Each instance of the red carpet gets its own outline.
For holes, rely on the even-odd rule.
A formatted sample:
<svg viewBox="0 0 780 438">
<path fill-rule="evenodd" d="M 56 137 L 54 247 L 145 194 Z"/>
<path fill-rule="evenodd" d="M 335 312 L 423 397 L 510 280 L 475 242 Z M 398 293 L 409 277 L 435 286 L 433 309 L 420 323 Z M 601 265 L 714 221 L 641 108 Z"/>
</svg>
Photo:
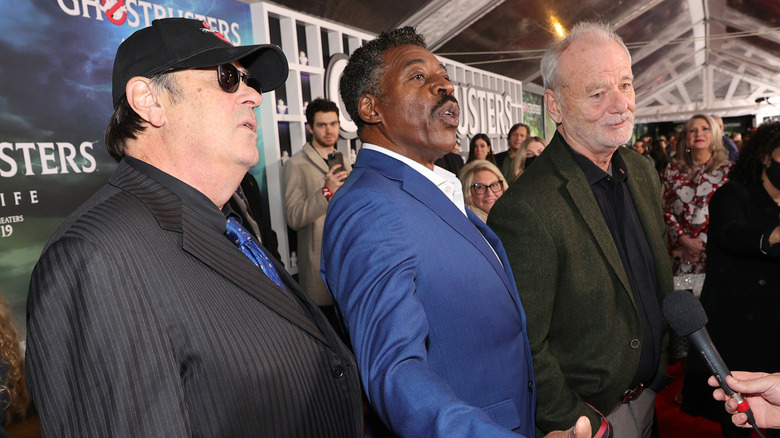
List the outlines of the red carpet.
<svg viewBox="0 0 780 438">
<path fill-rule="evenodd" d="M 674 382 L 658 394 L 655 402 L 660 438 L 687 438 L 710 437 L 721 437 L 721 430 L 719 424 L 704 418 L 691 416 L 681 411 L 678 404 L 674 403 L 674 397 L 682 385 L 682 378 L 683 372 L 679 363 L 669 366 L 668 373 L 677 378 Z M 758 438 L 757 434 L 753 432 L 752 437 Z"/>
<path fill-rule="evenodd" d="M 674 382 L 658 394 L 655 402 L 660 438 L 721 437 L 720 424 L 701 417 L 693 417 L 681 411 L 679 405 L 674 402 L 674 397 L 682 386 L 682 378 L 683 372 L 679 363 L 669 366 L 668 373 L 677 378 Z"/>
<path fill-rule="evenodd" d="M 701 417 L 693 417 L 681 411 L 673 399 L 682 384 L 682 371 L 679 363 L 669 366 L 668 373 L 678 379 L 658 394 L 655 403 L 658 420 L 660 438 L 697 438 L 702 437 L 706 438 L 713 437 L 717 438 L 721 436 L 719 424 Z M 7 429 L 11 438 L 40 438 L 40 429 L 37 423 L 37 417 L 23 424 Z M 753 437 L 758 438 L 757 434 L 753 433 Z"/>
</svg>

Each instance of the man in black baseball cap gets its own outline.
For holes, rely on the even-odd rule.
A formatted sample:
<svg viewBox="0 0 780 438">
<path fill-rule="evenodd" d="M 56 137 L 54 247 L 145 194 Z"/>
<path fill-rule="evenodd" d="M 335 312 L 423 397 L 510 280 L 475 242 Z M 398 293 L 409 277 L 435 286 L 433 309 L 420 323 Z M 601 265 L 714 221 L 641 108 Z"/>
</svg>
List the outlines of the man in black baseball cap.
<svg viewBox="0 0 780 438">
<path fill-rule="evenodd" d="M 189 69 L 217 68 L 217 82 L 223 90 L 234 94 L 242 81 L 259 93 L 269 92 L 283 85 L 288 75 L 288 63 L 281 49 L 274 45 L 233 46 L 223 35 L 202 21 L 180 18 L 154 20 L 151 26 L 135 32 L 120 45 L 115 58 L 112 81 L 112 94 L 115 112 L 106 132 L 106 141 L 109 152 L 118 160 L 124 155 L 123 148 L 124 139 L 134 133 L 133 125 L 128 133 L 117 118 L 128 113 L 126 88 L 134 77 L 153 78 L 165 77 L 166 73 Z M 238 71 L 242 67 L 246 72 Z"/>
<path fill-rule="evenodd" d="M 220 33 L 202 21 L 179 18 L 153 20 L 152 26 L 137 31 L 118 48 L 113 71 L 113 100 L 115 106 L 124 94 L 126 84 L 134 76 L 150 77 L 170 70 L 210 67 L 238 61 L 256 81 L 253 87 L 260 93 L 271 91 L 283 84 L 288 75 L 288 66 L 286 58 L 279 47 L 266 44 L 235 47 Z"/>
<path fill-rule="evenodd" d="M 262 101 L 262 93 L 279 87 L 289 74 L 286 59 L 278 47 L 267 45 L 235 47 L 201 20 L 162 19 L 130 36 L 118 49 L 113 74 L 114 111 L 106 132 L 107 147 L 120 164 L 106 185 L 62 224 L 47 244 L 32 276 L 28 305 L 27 374 L 30 392 L 40 415 L 44 436 L 206 436 L 355 437 L 363 435 L 361 393 L 355 361 L 321 312 L 278 263 L 244 230 L 227 203 L 250 167 L 258 162 L 256 109 Z"/>
</svg>

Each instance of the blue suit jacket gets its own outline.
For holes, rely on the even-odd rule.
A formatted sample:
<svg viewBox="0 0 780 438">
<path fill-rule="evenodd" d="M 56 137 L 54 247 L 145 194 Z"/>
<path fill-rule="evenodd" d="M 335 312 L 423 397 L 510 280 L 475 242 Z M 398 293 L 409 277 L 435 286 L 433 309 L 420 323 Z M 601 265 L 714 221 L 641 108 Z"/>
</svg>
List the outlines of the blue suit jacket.
<svg viewBox="0 0 780 438">
<path fill-rule="evenodd" d="M 470 211 L 467 218 L 434 184 L 406 164 L 379 152 L 362 150 L 353 171 L 329 204 L 323 237 L 322 274 L 349 334 L 369 401 L 385 424 L 400 436 L 489 437 L 516 436 L 508 430 L 530 437 L 534 431 L 535 388 L 524 314 L 503 246 L 495 234 Z"/>
</svg>

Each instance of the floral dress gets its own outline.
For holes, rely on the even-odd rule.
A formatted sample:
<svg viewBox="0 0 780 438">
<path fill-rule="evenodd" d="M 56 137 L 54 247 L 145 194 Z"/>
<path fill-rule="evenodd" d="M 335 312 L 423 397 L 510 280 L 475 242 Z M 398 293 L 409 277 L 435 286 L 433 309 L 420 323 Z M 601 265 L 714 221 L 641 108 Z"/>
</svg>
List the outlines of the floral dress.
<svg viewBox="0 0 780 438">
<path fill-rule="evenodd" d="M 664 193 L 664 218 L 669 230 L 670 250 L 679 246 L 678 240 L 683 234 L 693 238 L 700 238 L 706 245 L 709 220 L 709 201 L 716 190 L 728 181 L 728 173 L 733 163 L 727 160 L 721 166 L 709 173 L 704 173 L 709 161 L 699 165 L 695 165 L 693 178 L 689 180 L 676 162 L 670 162 L 663 177 Z M 674 261 L 674 276 L 689 273 L 705 273 L 706 253 L 702 253 L 699 263 L 686 264 Z"/>
</svg>

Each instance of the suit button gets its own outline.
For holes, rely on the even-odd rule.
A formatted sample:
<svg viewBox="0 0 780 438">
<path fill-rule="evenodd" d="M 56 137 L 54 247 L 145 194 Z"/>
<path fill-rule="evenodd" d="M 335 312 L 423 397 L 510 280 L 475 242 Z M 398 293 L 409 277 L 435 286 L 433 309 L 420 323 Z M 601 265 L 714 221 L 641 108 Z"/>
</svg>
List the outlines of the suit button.
<svg viewBox="0 0 780 438">
<path fill-rule="evenodd" d="M 344 375 L 344 371 L 343 367 L 339 366 L 337 366 L 331 369 L 331 373 L 334 378 L 339 379 L 343 377 Z"/>
<path fill-rule="evenodd" d="M 631 348 L 635 349 L 639 347 L 640 345 L 640 341 L 637 339 L 632 339 L 630 343 Z"/>
<path fill-rule="evenodd" d="M 758 283 L 760 286 L 764 286 L 766 283 L 767 282 L 763 279 L 760 279 L 758 282 Z"/>
<path fill-rule="evenodd" d="M 534 382 L 530 381 L 528 383 L 528 389 L 530 393 L 533 393 L 533 383 Z"/>
</svg>

